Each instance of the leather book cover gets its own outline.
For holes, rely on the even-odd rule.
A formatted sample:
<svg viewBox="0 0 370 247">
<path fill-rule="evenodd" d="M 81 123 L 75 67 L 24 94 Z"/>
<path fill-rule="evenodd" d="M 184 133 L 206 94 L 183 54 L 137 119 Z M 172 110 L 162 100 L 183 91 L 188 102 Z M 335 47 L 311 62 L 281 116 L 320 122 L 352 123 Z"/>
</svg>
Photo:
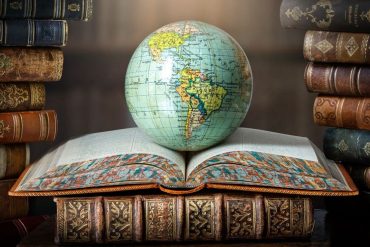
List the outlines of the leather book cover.
<svg viewBox="0 0 370 247">
<path fill-rule="evenodd" d="M 13 218 L 17 218 L 25 216 L 28 214 L 28 198 L 26 197 L 19 197 L 19 198 L 8 196 L 8 192 L 9 190 L 15 182 L 17 180 L 13 179 L 9 179 L 7 180 L 0 180 L 0 221 Z"/>
<path fill-rule="evenodd" d="M 55 139 L 57 132 L 57 116 L 55 111 L 49 110 L 43 111 L 34 111 L 18 112 L 0 113 L 0 143 L 16 143 L 27 142 L 48 141 L 52 141 Z"/>
<path fill-rule="evenodd" d="M 370 2 L 361 0 L 283 0 L 280 9 L 280 19 L 282 27 L 287 28 L 294 28 L 308 30 L 322 30 L 348 32 L 368 32 L 370 27 Z"/>
<path fill-rule="evenodd" d="M 314 31 L 307 31 L 304 38 L 304 58 L 313 62 L 323 62 L 330 63 L 334 62 L 343 63 L 366 64 L 370 64 L 370 50 L 367 48 L 370 47 L 369 40 L 370 34 L 364 33 L 346 33 L 336 32 Z"/>
<path fill-rule="evenodd" d="M 308 91 L 311 92 L 318 93 L 341 96 L 370 96 L 370 66 L 359 66 L 347 64 L 335 64 L 315 63 L 309 62 L 306 67 L 304 76 L 304 80 Z"/>
<path fill-rule="evenodd" d="M 370 189 L 370 168 L 369 164 L 366 166 L 361 166 L 353 165 L 349 166 L 349 171 L 351 176 L 353 180 L 359 188 L 364 190 L 369 191 Z"/>
<path fill-rule="evenodd" d="M 328 128 L 325 132 L 323 142 L 323 150 L 327 158 L 341 163 L 354 165 L 370 165 L 370 132 L 366 130 L 347 129 L 341 128 Z"/>
<path fill-rule="evenodd" d="M 53 198 L 57 206 L 57 219 L 55 241 L 57 243 L 73 243 L 77 244 L 88 243 L 102 243 L 103 225 L 103 218 L 102 197 L 81 197 L 79 198 Z"/>
<path fill-rule="evenodd" d="M 208 193 L 204 194 L 180 196 L 159 195 L 116 196 L 98 197 L 59 197 L 54 200 L 57 204 L 57 226 L 56 239 L 58 244 L 71 243 L 91 243 L 95 242 L 104 243 L 154 242 L 195 241 L 212 241 L 275 238 L 308 238 L 313 230 L 313 211 L 311 200 L 305 197 L 267 197 L 257 194 L 234 193 L 230 194 L 222 193 Z M 70 204 L 76 205 L 82 201 L 86 201 L 97 206 L 101 200 L 104 205 L 102 211 L 94 211 L 86 208 L 84 215 L 75 210 L 70 210 Z M 90 237 L 93 228 L 92 224 L 98 224 L 95 228 L 97 236 L 103 236 L 103 239 Z M 66 211 L 77 212 L 72 214 L 67 214 Z M 80 211 L 85 206 L 79 205 Z M 85 240 L 81 236 L 86 236 Z"/>
<path fill-rule="evenodd" d="M 40 110 L 44 108 L 46 99 L 45 98 L 45 85 L 41 83 L 28 82 L 30 83 L 0 83 L 0 112 L 26 111 L 31 110 Z"/>
<path fill-rule="evenodd" d="M 344 128 L 357 129 L 370 130 L 370 98 L 342 97 L 330 96 L 326 96 L 318 95 L 315 100 L 313 110 L 313 115 L 315 124 L 326 126 Z"/>
<path fill-rule="evenodd" d="M 30 155 L 29 148 L 28 144 L 20 143 L 22 144 L 12 144 L 0 145 L 0 179 L 6 179 L 17 178 L 23 171 L 30 161 Z"/>
<path fill-rule="evenodd" d="M 24 48 L 20 47 L 8 48 L 2 47 L 0 50 L 0 61 L 3 66 L 0 67 L 0 82 L 14 82 L 25 81 L 29 82 L 48 81 L 57 81 L 61 79 L 63 68 L 63 62 L 64 58 L 62 50 L 59 48 Z"/>
<path fill-rule="evenodd" d="M 82 20 L 86 21 L 90 19 L 92 15 L 92 9 L 93 7 L 92 0 L 52 0 L 54 1 L 46 0 L 35 0 L 31 1 L 27 0 L 0 0 L 0 19 L 24 19 L 28 18 L 33 19 L 53 19 L 78 20 Z"/>
<path fill-rule="evenodd" d="M 65 46 L 67 42 L 68 32 L 68 28 L 66 20 L 42 20 L 22 19 L 20 20 L 0 20 L 0 45 L 5 46 L 36 46 L 41 47 L 54 46 L 58 47 Z"/>
</svg>

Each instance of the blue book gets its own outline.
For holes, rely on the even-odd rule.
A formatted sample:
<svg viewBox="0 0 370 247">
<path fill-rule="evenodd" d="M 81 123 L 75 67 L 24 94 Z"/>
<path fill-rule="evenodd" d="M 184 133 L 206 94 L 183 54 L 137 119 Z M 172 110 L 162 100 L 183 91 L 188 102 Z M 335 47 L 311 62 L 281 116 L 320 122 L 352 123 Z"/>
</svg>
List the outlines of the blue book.
<svg viewBox="0 0 370 247">
<path fill-rule="evenodd" d="M 87 21 L 92 15 L 92 0 L 0 0 L 0 19 L 54 19 L 77 20 L 82 20 Z"/>
<path fill-rule="evenodd" d="M 48 46 L 65 46 L 67 41 L 67 35 L 68 29 L 66 20 L 35 20 L 28 19 L 24 20 L 0 20 L 0 46 L 39 46 L 43 47 Z"/>
</svg>

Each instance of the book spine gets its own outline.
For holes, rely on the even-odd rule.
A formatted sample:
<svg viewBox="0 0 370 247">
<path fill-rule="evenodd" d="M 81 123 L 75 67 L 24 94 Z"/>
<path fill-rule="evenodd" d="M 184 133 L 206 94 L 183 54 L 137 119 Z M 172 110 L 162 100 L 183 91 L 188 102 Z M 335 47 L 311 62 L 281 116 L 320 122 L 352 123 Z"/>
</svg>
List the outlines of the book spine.
<svg viewBox="0 0 370 247">
<path fill-rule="evenodd" d="M 13 185 L 16 181 L 15 179 L 10 179 L 8 180 L 0 180 L 0 220 L 4 220 L 13 218 L 17 218 L 22 217 L 27 215 L 28 211 L 28 198 L 26 197 L 14 197 L 8 196 L 8 192 Z"/>
<path fill-rule="evenodd" d="M 313 230 L 313 210 L 310 198 L 296 198 L 264 197 L 260 195 L 235 195 L 211 194 L 209 195 L 183 196 L 157 195 L 110 197 L 104 197 L 104 209 L 100 216 L 83 216 L 92 219 L 96 217 L 103 218 L 104 226 L 103 242 L 112 244 L 136 242 L 172 241 L 210 241 L 276 238 L 286 238 L 309 237 Z M 81 222 L 78 214 L 67 214 L 61 210 L 68 203 L 81 200 L 86 200 L 86 198 L 56 198 L 57 208 L 57 228 L 56 239 L 58 243 L 76 243 L 76 236 L 81 236 L 80 229 L 75 227 L 77 222 Z M 89 236 L 92 225 L 83 236 Z M 89 238 L 85 242 L 93 242 L 94 238 Z M 94 197 L 89 199 L 95 202 L 98 198 Z"/>
<path fill-rule="evenodd" d="M 92 0 L 56 0 L 52 1 L 48 0 L 0 0 L 0 19 L 24 19 L 28 18 L 35 19 L 54 19 L 77 20 L 82 20 L 87 21 L 92 15 Z"/>
<path fill-rule="evenodd" d="M 358 187 L 361 189 L 368 190 L 366 191 L 370 190 L 370 167 L 368 166 L 350 166 L 349 170 L 350 174 L 351 177 Z"/>
<path fill-rule="evenodd" d="M 57 243 L 76 243 L 80 244 L 85 243 L 102 243 L 103 223 L 103 218 L 102 197 L 88 197 L 82 198 L 53 198 L 57 206 L 57 219 L 55 241 Z"/>
<path fill-rule="evenodd" d="M 328 128 L 325 132 L 324 137 L 323 144 L 323 148 L 325 155 L 330 159 L 342 163 L 354 165 L 359 164 L 366 165 L 370 165 L 370 132 L 363 130 L 356 130 L 337 128 Z"/>
<path fill-rule="evenodd" d="M 304 80 L 308 91 L 310 92 L 327 94 L 331 95 L 352 96 L 370 96 L 370 67 L 364 66 L 345 65 L 337 64 L 331 64 L 315 63 L 309 62 L 306 67 L 305 71 Z"/>
<path fill-rule="evenodd" d="M 370 98 L 341 97 L 331 96 L 320 96 L 320 95 L 316 97 L 314 104 L 313 111 L 314 122 L 319 125 L 326 126 L 343 128 L 356 129 L 370 130 Z"/>
<path fill-rule="evenodd" d="M 40 110 L 44 108 L 45 104 L 45 88 L 44 84 L 38 83 L 19 83 L 15 84 L 11 83 L 0 83 L 0 112 L 24 111 L 33 110 Z"/>
<path fill-rule="evenodd" d="M 30 161 L 30 157 L 29 146 L 26 144 L 8 144 L 6 145 L 0 145 L 0 179 L 17 178 L 23 171 Z"/>
<path fill-rule="evenodd" d="M 340 33 L 336 32 L 314 31 L 307 31 L 304 40 L 304 58 L 313 62 L 336 62 L 343 63 L 366 64 L 370 64 L 370 50 L 367 48 L 370 47 L 369 40 L 370 35 L 365 33 Z"/>
<path fill-rule="evenodd" d="M 27 112 L 0 113 L 0 143 L 14 143 L 25 142 L 48 141 L 52 141 L 55 139 L 57 132 L 57 116 L 55 111 L 30 111 Z"/>
<path fill-rule="evenodd" d="M 313 217 L 312 204 L 311 200 L 307 198 L 292 198 L 270 197 L 266 197 L 264 202 L 266 218 L 266 238 L 271 239 L 292 238 L 296 238 L 301 237 L 306 238 L 310 236 L 313 230 L 314 225 L 313 221 Z"/>
<path fill-rule="evenodd" d="M 60 48 L 25 48 L 16 47 L 12 48 L 0 48 L 0 70 L 0 82 L 14 82 L 25 81 L 29 82 L 48 81 L 57 81 L 61 79 L 63 68 L 63 62 L 64 58 L 63 53 Z"/>
<path fill-rule="evenodd" d="M 46 46 L 65 46 L 67 41 L 67 33 L 68 31 L 67 26 L 67 22 L 63 20 L 38 20 L 26 19 L 24 20 L 0 20 L 0 45 L 5 46 L 37 46 L 41 47 Z"/>
<path fill-rule="evenodd" d="M 15 246 L 25 237 L 38 226 L 50 217 L 46 215 L 38 215 L 36 216 L 28 216 L 9 220 L 5 220 L 0 222 L 0 237 L 2 240 L 2 246 Z"/>
<path fill-rule="evenodd" d="M 307 0 L 303 1 L 299 0 L 283 0 L 280 9 L 280 18 L 282 27 L 289 28 L 293 28 L 309 30 L 317 30 L 357 32 L 368 32 L 370 25 L 370 2 L 358 0 L 328 0 L 324 1 L 320 0 Z"/>
</svg>

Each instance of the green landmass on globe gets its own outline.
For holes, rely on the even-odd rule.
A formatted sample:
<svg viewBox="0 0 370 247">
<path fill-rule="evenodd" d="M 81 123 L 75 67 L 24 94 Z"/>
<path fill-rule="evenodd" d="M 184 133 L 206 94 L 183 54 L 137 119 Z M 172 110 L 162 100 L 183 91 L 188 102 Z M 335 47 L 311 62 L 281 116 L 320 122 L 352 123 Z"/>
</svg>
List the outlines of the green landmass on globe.
<svg viewBox="0 0 370 247">
<path fill-rule="evenodd" d="M 218 28 L 208 24 L 196 21 L 183 21 L 164 26 L 151 34 L 139 45 L 131 59 L 126 73 L 125 88 L 126 101 L 135 123 L 155 141 L 160 144 L 173 149 L 185 151 L 201 150 L 220 142 L 234 131 L 244 119 L 250 104 L 252 93 L 252 77 L 250 65 L 244 51 L 230 35 Z"/>
</svg>

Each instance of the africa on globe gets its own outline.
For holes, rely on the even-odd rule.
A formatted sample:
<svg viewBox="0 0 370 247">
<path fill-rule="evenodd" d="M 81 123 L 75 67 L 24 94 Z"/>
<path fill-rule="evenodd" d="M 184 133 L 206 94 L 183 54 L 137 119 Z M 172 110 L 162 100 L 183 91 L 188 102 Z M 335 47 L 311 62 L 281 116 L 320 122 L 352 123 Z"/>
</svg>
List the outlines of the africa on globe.
<svg viewBox="0 0 370 247">
<path fill-rule="evenodd" d="M 125 95 L 128 108 L 136 124 L 157 143 L 169 148 L 182 151 L 197 151 L 216 144 L 231 134 L 243 121 L 249 108 L 252 95 L 252 75 L 249 62 L 242 48 L 229 34 L 214 26 L 198 21 L 181 21 L 161 27 L 143 40 L 134 53 L 128 66 L 125 81 Z"/>
</svg>

